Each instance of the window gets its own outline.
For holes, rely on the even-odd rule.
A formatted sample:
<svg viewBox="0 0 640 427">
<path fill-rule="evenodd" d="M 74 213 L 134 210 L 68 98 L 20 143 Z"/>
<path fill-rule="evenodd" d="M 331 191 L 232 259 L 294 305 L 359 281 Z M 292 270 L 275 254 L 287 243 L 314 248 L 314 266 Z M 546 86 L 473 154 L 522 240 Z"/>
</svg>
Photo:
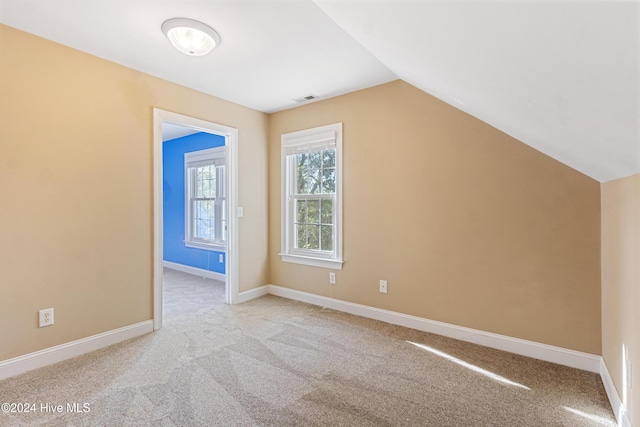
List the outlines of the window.
<svg viewBox="0 0 640 427">
<path fill-rule="evenodd" d="M 342 269 L 342 190 L 341 186 L 342 170 L 342 124 L 339 123 L 282 135 L 282 252 L 282 261 L 335 269 Z"/>
<path fill-rule="evenodd" d="M 185 246 L 214 250 L 225 250 L 227 237 L 226 203 L 225 168 L 225 147 L 218 147 L 210 149 L 202 150 L 185 154 Z"/>
</svg>

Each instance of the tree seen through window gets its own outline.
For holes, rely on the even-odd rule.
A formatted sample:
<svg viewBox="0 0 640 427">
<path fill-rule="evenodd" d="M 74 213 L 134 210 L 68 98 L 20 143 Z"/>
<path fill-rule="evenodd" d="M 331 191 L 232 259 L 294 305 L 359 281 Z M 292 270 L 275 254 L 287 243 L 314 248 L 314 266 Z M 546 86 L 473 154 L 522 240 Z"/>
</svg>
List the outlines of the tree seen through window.
<svg viewBox="0 0 640 427">
<path fill-rule="evenodd" d="M 326 251 L 333 251 L 334 233 L 334 219 L 333 221 L 336 177 L 335 162 L 335 149 L 296 154 L 296 202 L 295 211 L 296 215 L 295 222 L 295 238 L 296 248 Z"/>
</svg>

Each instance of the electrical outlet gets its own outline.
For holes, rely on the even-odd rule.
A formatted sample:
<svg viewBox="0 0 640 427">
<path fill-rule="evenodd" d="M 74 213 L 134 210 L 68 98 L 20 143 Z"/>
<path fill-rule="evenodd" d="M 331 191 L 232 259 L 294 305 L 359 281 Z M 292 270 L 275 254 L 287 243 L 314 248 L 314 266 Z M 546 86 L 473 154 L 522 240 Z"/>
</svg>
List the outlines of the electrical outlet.
<svg viewBox="0 0 640 427">
<path fill-rule="evenodd" d="M 49 326 L 54 324 L 54 309 L 50 308 L 48 309 L 39 310 L 39 327 L 44 327 Z"/>
<path fill-rule="evenodd" d="M 223 263 L 224 261 L 223 255 L 221 254 L 219 254 L 219 263 Z"/>
<path fill-rule="evenodd" d="M 385 280 L 380 280 L 379 285 L 379 292 L 382 293 L 387 293 L 387 281 Z"/>
<path fill-rule="evenodd" d="M 332 284 L 336 284 L 336 277 L 334 272 L 330 272 L 329 275 L 329 283 Z"/>
</svg>

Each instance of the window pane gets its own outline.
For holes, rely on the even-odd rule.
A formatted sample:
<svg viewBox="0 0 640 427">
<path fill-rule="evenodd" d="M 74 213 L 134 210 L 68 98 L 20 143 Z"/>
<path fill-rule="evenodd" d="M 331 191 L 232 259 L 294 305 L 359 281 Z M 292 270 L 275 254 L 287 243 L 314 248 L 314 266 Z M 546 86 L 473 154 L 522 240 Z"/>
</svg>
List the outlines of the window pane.
<svg viewBox="0 0 640 427">
<path fill-rule="evenodd" d="M 322 160 L 321 153 L 320 151 L 316 152 L 312 152 L 308 154 L 308 168 L 319 169 L 323 166 L 321 164 Z"/>
<path fill-rule="evenodd" d="M 214 223 L 212 220 L 208 220 L 207 223 L 207 227 L 206 234 L 205 238 L 208 239 L 213 240 L 215 237 L 214 233 L 215 227 Z"/>
<path fill-rule="evenodd" d="M 308 237 L 307 240 L 307 249 L 318 250 L 320 249 L 320 225 L 308 225 L 307 228 Z"/>
<path fill-rule="evenodd" d="M 298 169 L 320 169 L 322 166 L 322 153 L 319 151 L 314 152 L 296 155 L 296 164 Z"/>
<path fill-rule="evenodd" d="M 323 169 L 322 186 L 323 186 L 322 191 L 324 193 L 335 193 L 335 169 Z"/>
<path fill-rule="evenodd" d="M 320 224 L 320 207 L 319 200 L 307 200 L 307 222 L 310 224 Z"/>
<path fill-rule="evenodd" d="M 322 167 L 325 168 L 331 168 L 335 167 L 335 149 L 331 149 L 333 150 L 326 150 L 322 152 Z"/>
<path fill-rule="evenodd" d="M 313 194 L 320 193 L 321 190 L 320 185 L 320 171 L 316 169 L 312 169 L 308 170 L 299 170 L 297 175 L 298 179 L 297 188 L 297 194 Z"/>
<path fill-rule="evenodd" d="M 201 191 L 198 197 L 204 198 L 209 197 L 210 191 L 210 180 L 206 178 L 207 173 L 206 172 L 204 173 L 205 177 L 200 183 L 200 187 Z"/>
<path fill-rule="evenodd" d="M 307 235 L 307 226 L 305 225 L 298 225 L 300 224 L 296 225 L 296 248 L 301 249 L 306 249 L 307 245 L 306 241 Z"/>
<path fill-rule="evenodd" d="M 296 218 L 295 222 L 298 223 L 306 223 L 307 221 L 307 210 L 306 201 L 304 200 L 298 200 L 294 203 L 296 203 Z"/>
<path fill-rule="evenodd" d="M 213 205 L 210 201 L 206 200 L 194 200 L 194 219 L 213 219 L 215 213 L 213 209 L 212 210 Z"/>
<path fill-rule="evenodd" d="M 195 219 L 195 233 L 194 237 L 202 239 L 212 239 L 213 235 L 213 224 L 211 220 L 199 219 Z"/>
<path fill-rule="evenodd" d="M 216 197 L 216 179 L 215 166 L 211 165 L 197 168 L 192 168 L 190 176 L 193 181 L 193 189 L 194 193 L 192 196 L 196 198 L 211 198 Z"/>
<path fill-rule="evenodd" d="M 192 231 L 193 237 L 203 239 L 213 239 L 214 237 L 215 202 L 212 200 L 193 200 L 193 220 L 194 228 Z"/>
<path fill-rule="evenodd" d="M 205 192 L 205 197 L 212 198 L 216 196 L 216 185 L 215 174 L 213 178 L 206 181 Z"/>
<path fill-rule="evenodd" d="M 205 172 L 203 178 L 203 197 L 215 197 L 216 193 L 216 181 L 215 166 L 204 166 Z"/>
<path fill-rule="evenodd" d="M 308 154 L 300 154 L 296 155 L 296 168 L 299 169 L 303 169 L 307 167 L 308 161 Z"/>
<path fill-rule="evenodd" d="M 321 225 L 321 249 L 325 251 L 333 251 L 333 226 L 329 225 Z"/>
<path fill-rule="evenodd" d="M 321 223 L 324 224 L 332 224 L 333 222 L 333 200 L 321 200 Z"/>
<path fill-rule="evenodd" d="M 197 219 L 193 221 L 195 226 L 194 229 L 194 237 L 199 237 L 205 234 L 206 225 L 205 225 L 203 220 L 199 220 Z"/>
</svg>

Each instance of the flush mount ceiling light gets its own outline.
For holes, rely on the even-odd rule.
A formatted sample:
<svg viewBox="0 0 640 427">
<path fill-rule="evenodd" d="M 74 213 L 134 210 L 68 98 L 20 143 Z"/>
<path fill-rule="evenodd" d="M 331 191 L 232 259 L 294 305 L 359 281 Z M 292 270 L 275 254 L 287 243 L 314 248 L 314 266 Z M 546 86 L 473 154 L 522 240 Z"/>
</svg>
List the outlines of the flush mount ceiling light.
<svg viewBox="0 0 640 427">
<path fill-rule="evenodd" d="M 191 56 L 202 56 L 207 54 L 220 44 L 220 37 L 217 32 L 207 25 L 195 20 L 184 18 L 175 18 L 165 21 L 162 25 L 162 30 L 175 48 L 181 52 Z"/>
</svg>

